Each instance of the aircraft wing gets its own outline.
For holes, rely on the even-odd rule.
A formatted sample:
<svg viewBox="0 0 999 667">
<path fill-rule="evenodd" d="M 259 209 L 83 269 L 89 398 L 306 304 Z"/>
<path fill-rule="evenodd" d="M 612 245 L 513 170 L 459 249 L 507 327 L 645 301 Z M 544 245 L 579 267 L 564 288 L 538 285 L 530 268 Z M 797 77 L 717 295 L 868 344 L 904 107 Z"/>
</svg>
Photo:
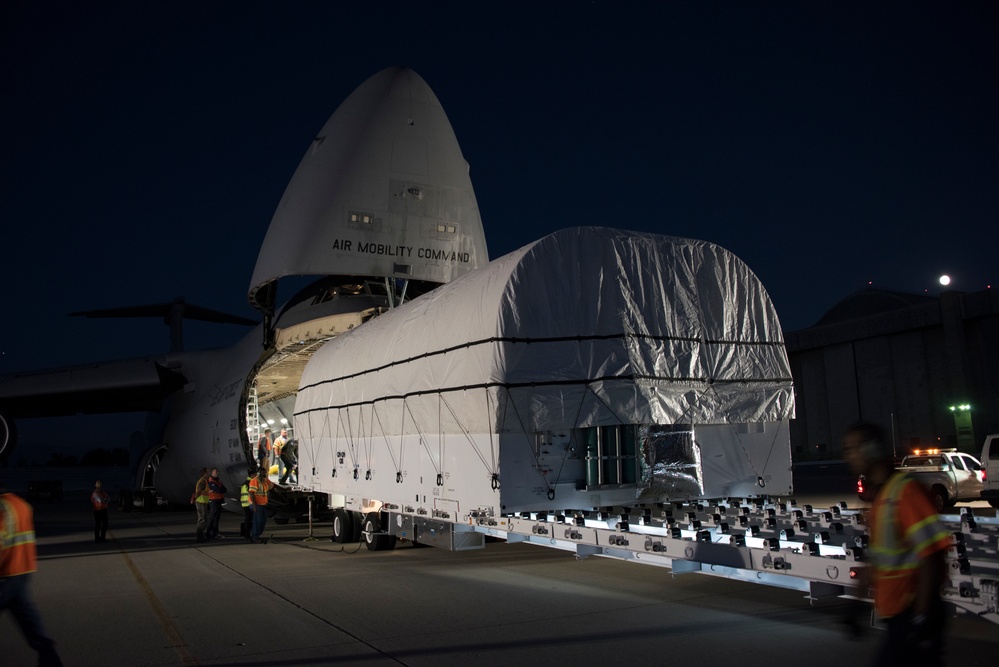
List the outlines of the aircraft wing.
<svg viewBox="0 0 999 667">
<path fill-rule="evenodd" d="M 98 414 L 141 411 L 159 411 L 166 396 L 181 388 L 187 382 L 182 374 L 167 367 L 165 357 L 149 357 L 136 359 L 98 363 L 16 374 L 0 377 L 0 409 L 5 417 L 16 419 L 64 416 L 79 414 Z"/>
</svg>

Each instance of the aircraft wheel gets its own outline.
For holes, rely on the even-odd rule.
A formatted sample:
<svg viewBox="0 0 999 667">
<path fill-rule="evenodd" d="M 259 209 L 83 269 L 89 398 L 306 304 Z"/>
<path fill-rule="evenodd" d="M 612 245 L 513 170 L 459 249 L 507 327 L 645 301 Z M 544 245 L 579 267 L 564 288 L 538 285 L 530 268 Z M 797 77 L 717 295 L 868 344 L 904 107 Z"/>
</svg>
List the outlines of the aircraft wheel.
<svg viewBox="0 0 999 667">
<path fill-rule="evenodd" d="M 332 526 L 333 526 L 332 542 L 341 543 L 351 542 L 354 533 L 353 518 L 352 513 L 343 508 L 338 508 L 334 510 Z"/>
<path fill-rule="evenodd" d="M 144 512 L 150 512 L 156 509 L 156 497 L 154 492 L 148 491 L 143 494 L 142 502 L 143 501 L 142 508 Z"/>
</svg>

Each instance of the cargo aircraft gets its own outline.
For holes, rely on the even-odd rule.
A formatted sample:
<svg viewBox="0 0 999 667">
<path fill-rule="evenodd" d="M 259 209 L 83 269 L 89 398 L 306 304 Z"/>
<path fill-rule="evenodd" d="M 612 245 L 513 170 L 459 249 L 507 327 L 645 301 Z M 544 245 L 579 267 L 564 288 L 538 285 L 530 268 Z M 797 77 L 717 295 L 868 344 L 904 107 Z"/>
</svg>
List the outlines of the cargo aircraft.
<svg viewBox="0 0 999 667">
<path fill-rule="evenodd" d="M 188 305 L 182 302 L 78 313 L 93 317 L 164 315 L 172 328 L 172 351 L 162 355 L 0 377 L 0 457 L 9 456 L 15 444 L 17 419 L 151 410 L 164 415 L 158 432 L 149 434 L 151 445 L 138 462 L 132 497 L 121 501 L 150 508 L 158 503 L 187 503 L 201 467 L 218 467 L 227 488 L 237 490 L 255 464 L 255 445 L 264 428 L 288 428 L 294 438 L 294 409 L 299 382 L 307 361 L 324 343 L 384 312 L 488 263 L 487 247 L 468 167 L 441 103 L 424 80 L 409 68 L 388 68 L 367 79 L 341 105 L 313 139 L 278 204 L 259 253 L 248 289 L 248 301 L 262 314 L 261 324 Z M 180 326 L 183 318 L 256 325 L 243 339 L 227 349 L 181 351 Z M 280 279 L 303 275 L 316 278 L 279 307 L 275 302 Z"/>
<path fill-rule="evenodd" d="M 93 412 L 161 409 L 165 426 L 138 463 L 135 504 L 187 503 L 201 467 L 218 467 L 229 490 L 228 509 L 238 509 L 238 486 L 256 465 L 254 448 L 261 430 L 286 428 L 300 441 L 299 480 L 277 487 L 276 520 L 300 516 L 303 500 L 319 499 L 330 516 L 333 541 L 363 540 L 371 550 L 392 548 L 398 539 L 455 551 L 483 548 L 487 537 L 565 550 L 580 558 L 599 556 L 805 591 L 810 599 L 854 594 L 867 535 L 858 514 L 838 505 L 820 513 L 785 499 L 793 492 L 789 424 L 794 414 L 793 382 L 776 311 L 760 280 L 740 259 L 711 242 L 596 227 L 563 229 L 490 262 L 467 166 L 444 111 L 427 84 L 410 69 L 386 69 L 367 80 L 345 101 L 313 140 L 277 206 L 249 284 L 248 298 L 264 320 L 231 349 L 181 352 L 179 326 L 185 316 L 241 324 L 245 321 L 183 304 L 91 312 L 91 316 L 166 314 L 174 329 L 174 350 L 162 356 L 0 378 L 0 450 L 10 452 L 16 419 Z M 945 589 L 954 603 L 978 614 L 997 616 L 994 573 L 971 571 L 970 560 L 955 549 Z M 278 308 L 277 282 L 292 275 L 316 279 Z"/>
</svg>

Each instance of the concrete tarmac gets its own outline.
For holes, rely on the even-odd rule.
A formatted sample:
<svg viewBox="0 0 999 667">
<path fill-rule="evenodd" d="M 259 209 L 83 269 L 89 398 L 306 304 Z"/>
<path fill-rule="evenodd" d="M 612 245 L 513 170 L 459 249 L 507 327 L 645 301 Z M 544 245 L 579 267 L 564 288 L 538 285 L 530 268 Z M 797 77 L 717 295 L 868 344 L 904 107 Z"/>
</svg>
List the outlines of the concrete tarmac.
<svg viewBox="0 0 999 667">
<path fill-rule="evenodd" d="M 309 525 L 268 523 L 269 544 L 250 545 L 237 536 L 241 515 L 225 513 L 221 523 L 226 538 L 205 545 L 194 542 L 194 512 L 125 513 L 112 509 L 108 542 L 93 542 L 92 517 L 85 495 L 69 493 L 62 503 L 35 506 L 40 563 L 32 584 L 35 601 L 66 665 L 288 665 L 436 666 L 677 664 L 696 665 L 867 665 L 883 631 L 869 630 L 864 641 L 847 640 L 838 621 L 844 603 L 838 599 L 810 605 L 801 593 L 696 574 L 673 577 L 670 570 L 594 557 L 578 561 L 572 554 L 530 545 L 489 542 L 483 550 L 454 553 L 402 545 L 388 552 L 372 552 L 358 544 L 331 544 L 329 524 Z M 993 665 L 999 652 L 999 627 L 964 614 L 951 620 L 948 665 Z M 9 612 L 0 616 L 0 665 L 11 667 L 36 664 Z"/>
</svg>

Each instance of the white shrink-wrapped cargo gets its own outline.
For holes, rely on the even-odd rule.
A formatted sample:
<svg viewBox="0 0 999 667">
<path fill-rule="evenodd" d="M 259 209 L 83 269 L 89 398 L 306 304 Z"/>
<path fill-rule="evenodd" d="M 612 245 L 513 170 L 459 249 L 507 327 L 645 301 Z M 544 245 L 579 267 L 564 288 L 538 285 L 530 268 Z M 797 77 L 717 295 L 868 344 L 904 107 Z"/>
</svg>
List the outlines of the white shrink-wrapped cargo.
<svg viewBox="0 0 999 667">
<path fill-rule="evenodd" d="M 789 493 L 791 484 L 787 420 L 793 416 L 792 380 L 778 320 L 765 288 L 745 264 L 725 249 L 709 242 L 586 226 L 558 231 L 330 341 L 312 357 L 302 377 L 295 409 L 302 484 L 317 491 L 454 516 L 469 510 L 503 513 L 541 509 L 579 509 L 698 497 Z"/>
</svg>

